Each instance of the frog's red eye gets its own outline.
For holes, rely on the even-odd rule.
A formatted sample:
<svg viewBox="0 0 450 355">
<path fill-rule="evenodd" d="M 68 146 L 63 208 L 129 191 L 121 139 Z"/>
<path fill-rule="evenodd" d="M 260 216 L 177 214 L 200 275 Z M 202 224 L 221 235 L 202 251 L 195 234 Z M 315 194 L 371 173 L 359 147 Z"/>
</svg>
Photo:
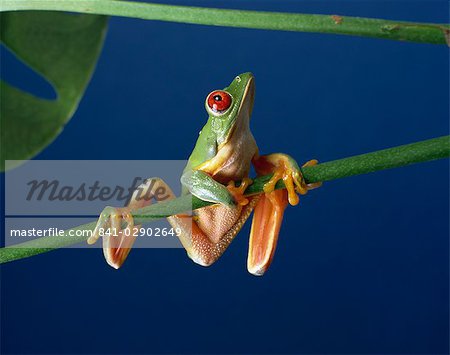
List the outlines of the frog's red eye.
<svg viewBox="0 0 450 355">
<path fill-rule="evenodd" d="M 209 94 L 206 101 L 208 106 L 212 112 L 217 113 L 222 113 L 228 109 L 231 105 L 232 101 L 232 99 L 231 95 L 224 91 L 221 91 L 217 90 L 219 91 L 214 91 Z"/>
</svg>

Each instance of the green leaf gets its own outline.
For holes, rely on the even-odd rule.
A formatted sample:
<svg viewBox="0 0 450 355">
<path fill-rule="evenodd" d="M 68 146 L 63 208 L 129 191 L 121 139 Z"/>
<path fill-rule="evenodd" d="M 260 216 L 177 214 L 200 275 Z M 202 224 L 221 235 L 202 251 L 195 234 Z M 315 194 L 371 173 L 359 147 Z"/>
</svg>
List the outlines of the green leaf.
<svg viewBox="0 0 450 355">
<path fill-rule="evenodd" d="M 5 160 L 25 160 L 35 156 L 54 140 L 74 113 L 89 81 L 100 53 L 107 27 L 107 17 L 96 15 L 78 15 L 55 12 L 15 12 L 1 13 L 1 42 L 20 59 L 48 81 L 57 93 L 56 100 L 49 100 L 37 97 L 12 86 L 2 80 L 0 84 L 0 100 L 1 136 L 0 169 L 4 170 Z"/>
</svg>

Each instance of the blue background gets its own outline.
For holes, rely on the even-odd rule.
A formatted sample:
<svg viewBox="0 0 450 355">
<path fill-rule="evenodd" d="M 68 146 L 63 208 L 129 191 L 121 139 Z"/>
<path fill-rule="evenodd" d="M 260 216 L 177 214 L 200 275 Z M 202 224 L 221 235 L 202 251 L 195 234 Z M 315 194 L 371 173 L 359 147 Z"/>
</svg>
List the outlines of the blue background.
<svg viewBox="0 0 450 355">
<path fill-rule="evenodd" d="M 269 272 L 262 278 L 253 277 L 245 271 L 249 225 L 245 226 L 223 257 L 210 268 L 203 268 L 190 261 L 182 250 L 134 250 L 122 269 L 116 271 L 106 265 L 100 250 L 61 250 L 2 266 L 2 353 L 164 353 L 168 352 L 223 353 L 448 353 L 449 341 L 448 161 L 443 160 L 329 182 L 304 197 L 299 207 L 287 209 L 275 259 Z M 61 134 L 38 158 L 43 159 L 184 159 L 188 157 L 206 116 L 202 102 L 209 91 L 226 86 L 239 72 L 252 71 L 257 79 L 256 101 L 251 126 L 262 153 L 281 151 L 294 155 L 300 162 L 315 158 L 326 161 L 449 134 L 448 47 L 341 36 L 223 28 L 112 18 L 98 67 L 77 112 Z M 448 22 L 447 2 L 346 2 L 214 2 L 219 7 L 346 15 L 426 22 Z M 51 97 L 51 90 L 3 51 L 3 75 L 32 90 Z M 207 1 L 189 4 L 208 6 Z"/>
</svg>

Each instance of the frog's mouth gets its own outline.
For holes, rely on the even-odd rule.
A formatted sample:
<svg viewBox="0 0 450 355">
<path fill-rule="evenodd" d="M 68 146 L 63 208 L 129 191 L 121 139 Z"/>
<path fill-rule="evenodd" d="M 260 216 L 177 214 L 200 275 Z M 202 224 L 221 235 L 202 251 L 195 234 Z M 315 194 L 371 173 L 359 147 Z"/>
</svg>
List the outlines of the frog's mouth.
<svg viewBox="0 0 450 355">
<path fill-rule="evenodd" d="M 241 101 L 236 103 L 235 110 L 237 106 L 237 112 L 234 116 L 234 119 L 228 123 L 231 129 L 225 130 L 227 134 L 219 145 L 219 149 L 229 141 L 233 134 L 236 129 L 241 130 L 248 128 L 249 121 L 252 113 L 254 103 L 255 89 L 255 84 L 253 75 L 250 73 L 240 74 L 241 81 L 236 78 L 227 90 L 229 92 L 232 94 L 232 92 L 243 92 Z"/>
<path fill-rule="evenodd" d="M 254 103 L 255 89 L 254 77 L 250 76 L 246 84 L 242 100 L 239 107 L 239 111 L 238 115 L 239 117 L 246 108 L 247 111 L 248 121 L 252 113 Z M 241 117 L 237 118 L 238 119 Z"/>
</svg>

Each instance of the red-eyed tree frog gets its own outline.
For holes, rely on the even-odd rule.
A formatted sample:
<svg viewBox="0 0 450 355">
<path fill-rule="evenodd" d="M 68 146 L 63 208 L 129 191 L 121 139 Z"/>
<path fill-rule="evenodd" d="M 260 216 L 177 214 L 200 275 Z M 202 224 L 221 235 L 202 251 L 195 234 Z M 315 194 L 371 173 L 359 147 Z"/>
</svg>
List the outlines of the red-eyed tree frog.
<svg viewBox="0 0 450 355">
<path fill-rule="evenodd" d="M 285 154 L 278 153 L 267 155 L 259 155 L 258 148 L 248 125 L 253 108 L 255 92 L 254 76 L 250 73 L 245 73 L 236 77 L 226 89 L 212 91 L 206 98 L 205 107 L 210 117 L 200 133 L 193 151 L 181 177 L 184 195 L 189 193 L 201 199 L 216 204 L 195 210 L 192 215 L 175 215 L 168 218 L 170 225 L 181 232 L 178 236 L 189 257 L 198 264 L 208 266 L 215 262 L 224 252 L 254 209 L 254 214 L 250 235 L 247 265 L 249 273 L 262 276 L 269 266 L 273 257 L 284 212 L 288 202 L 292 205 L 298 204 L 299 200 L 297 193 L 304 194 L 310 189 L 320 186 L 320 184 L 306 184 L 299 168 L 294 159 Z M 88 240 L 89 245 L 93 243 L 101 236 L 99 231 L 109 228 L 118 232 L 114 238 L 103 237 L 103 251 L 108 264 L 117 269 L 123 264 L 130 251 L 135 239 L 129 231 L 136 227 L 130 212 L 148 205 L 150 201 L 138 197 L 136 191 L 128 206 L 123 208 L 108 207 L 102 212 L 92 235 Z M 252 163 L 258 175 L 274 174 L 264 187 L 264 193 L 252 196 L 244 196 L 244 192 L 251 182 L 249 174 Z M 176 198 L 169 186 L 162 179 L 152 178 L 138 188 L 141 194 L 150 194 L 162 185 L 172 198 Z M 282 179 L 287 189 L 275 190 L 276 182 Z M 305 165 L 314 165 L 318 161 L 312 160 Z M 241 181 L 239 187 L 235 186 L 235 181 Z M 126 228 L 128 233 L 123 233 Z"/>
</svg>

